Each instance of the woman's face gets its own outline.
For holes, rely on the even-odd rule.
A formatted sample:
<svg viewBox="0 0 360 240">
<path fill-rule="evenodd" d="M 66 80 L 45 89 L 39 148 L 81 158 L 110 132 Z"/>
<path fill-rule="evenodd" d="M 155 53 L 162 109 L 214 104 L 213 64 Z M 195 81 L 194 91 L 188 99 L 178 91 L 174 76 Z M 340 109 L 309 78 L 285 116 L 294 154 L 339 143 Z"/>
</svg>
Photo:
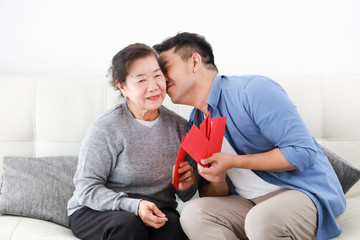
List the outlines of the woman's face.
<svg viewBox="0 0 360 240">
<path fill-rule="evenodd" d="M 128 106 L 135 118 L 149 121 L 155 119 L 158 115 L 158 109 L 163 103 L 166 93 L 166 83 L 165 78 L 160 68 L 157 60 L 155 56 L 149 56 L 134 61 L 130 66 L 128 70 L 128 75 L 125 84 L 119 87 L 123 94 L 127 99 Z"/>
</svg>

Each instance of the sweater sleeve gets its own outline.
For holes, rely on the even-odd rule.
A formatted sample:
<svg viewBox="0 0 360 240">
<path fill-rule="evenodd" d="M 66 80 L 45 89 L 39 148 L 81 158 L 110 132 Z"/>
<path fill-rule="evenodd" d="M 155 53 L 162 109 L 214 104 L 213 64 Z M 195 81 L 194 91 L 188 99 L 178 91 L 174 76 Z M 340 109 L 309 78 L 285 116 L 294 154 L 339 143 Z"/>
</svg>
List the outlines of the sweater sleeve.
<svg viewBox="0 0 360 240">
<path fill-rule="evenodd" d="M 284 89 L 277 83 L 265 77 L 257 77 L 256 80 L 249 82 L 245 89 L 244 100 L 245 106 L 250 116 L 256 124 L 264 137 L 271 141 L 275 147 L 278 147 L 289 162 L 297 167 L 299 171 L 303 171 L 305 168 L 312 167 L 315 163 L 317 159 L 317 150 L 313 139 L 301 117 L 298 112 L 296 107 L 289 98 Z"/>
<path fill-rule="evenodd" d="M 113 210 L 123 210 L 138 215 L 138 206 L 141 199 L 137 199 L 129 198 L 127 194 L 123 192 L 116 192 L 106 187 L 107 179 L 113 169 L 114 169 L 118 154 L 122 151 L 115 145 L 114 140 L 110 133 L 106 132 L 99 126 L 95 124 L 89 129 L 87 134 L 84 139 L 80 150 L 78 167 L 74 179 L 78 203 L 98 211 Z"/>
</svg>

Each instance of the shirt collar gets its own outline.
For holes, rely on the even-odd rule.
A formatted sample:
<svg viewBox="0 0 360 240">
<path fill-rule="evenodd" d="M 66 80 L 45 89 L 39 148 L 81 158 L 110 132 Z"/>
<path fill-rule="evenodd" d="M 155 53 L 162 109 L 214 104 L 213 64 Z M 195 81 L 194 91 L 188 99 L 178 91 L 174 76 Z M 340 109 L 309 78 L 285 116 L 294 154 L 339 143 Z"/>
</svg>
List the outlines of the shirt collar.
<svg viewBox="0 0 360 240">
<path fill-rule="evenodd" d="M 222 77 L 220 75 L 216 75 L 213 81 L 210 92 L 208 98 L 207 102 L 208 106 L 208 110 L 210 110 L 209 107 L 213 108 L 211 109 L 216 109 L 216 108 L 218 104 L 221 92 L 221 81 Z"/>
<path fill-rule="evenodd" d="M 208 107 L 207 109 L 210 113 L 212 109 L 216 109 L 217 106 L 219 101 L 220 96 L 221 82 L 221 78 L 223 78 L 219 75 L 216 75 L 213 81 L 207 101 Z M 193 123 L 194 124 L 198 127 L 204 119 L 204 116 L 202 112 L 198 109 L 194 108 L 190 114 L 189 121 L 190 127 Z"/>
</svg>

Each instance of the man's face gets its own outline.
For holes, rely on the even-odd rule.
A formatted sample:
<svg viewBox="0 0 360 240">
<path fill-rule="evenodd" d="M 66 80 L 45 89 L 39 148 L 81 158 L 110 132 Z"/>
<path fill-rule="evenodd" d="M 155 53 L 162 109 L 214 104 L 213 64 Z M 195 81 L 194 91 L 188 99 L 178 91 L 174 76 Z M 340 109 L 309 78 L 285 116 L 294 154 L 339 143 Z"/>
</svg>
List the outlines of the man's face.
<svg viewBox="0 0 360 240">
<path fill-rule="evenodd" d="M 160 54 L 160 63 L 163 71 L 166 78 L 167 84 L 167 93 L 170 97 L 173 103 L 181 104 L 185 104 L 184 100 L 186 99 L 186 94 L 188 94 L 193 82 L 191 76 L 191 65 L 190 61 L 185 61 L 176 53 L 174 53 L 174 47 L 172 49 L 165 51 Z"/>
</svg>

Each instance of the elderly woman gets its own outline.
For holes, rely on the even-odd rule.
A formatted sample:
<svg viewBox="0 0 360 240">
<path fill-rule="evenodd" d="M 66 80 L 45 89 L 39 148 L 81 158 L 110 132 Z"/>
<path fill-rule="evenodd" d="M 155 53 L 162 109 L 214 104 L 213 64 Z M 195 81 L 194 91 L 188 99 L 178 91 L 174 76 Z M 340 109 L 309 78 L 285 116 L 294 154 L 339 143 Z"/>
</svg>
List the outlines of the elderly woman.
<svg viewBox="0 0 360 240">
<path fill-rule="evenodd" d="M 166 80 L 159 66 L 157 56 L 151 48 L 143 44 L 136 43 L 128 46 L 114 56 L 110 70 L 113 85 L 120 90 L 126 101 L 105 113 L 91 125 L 82 143 L 77 171 L 74 177 L 74 181 L 76 189 L 68 204 L 68 212 L 71 229 L 76 236 L 82 239 L 142 239 L 187 239 L 180 226 L 175 193 L 184 201 L 188 200 L 196 193 L 197 185 L 192 166 L 197 166 L 193 159 L 187 159 L 179 167 L 180 180 L 179 189 L 175 190 L 171 183 L 173 168 L 182 136 L 188 131 L 188 124 L 186 120 L 162 106 L 166 93 Z"/>
</svg>

